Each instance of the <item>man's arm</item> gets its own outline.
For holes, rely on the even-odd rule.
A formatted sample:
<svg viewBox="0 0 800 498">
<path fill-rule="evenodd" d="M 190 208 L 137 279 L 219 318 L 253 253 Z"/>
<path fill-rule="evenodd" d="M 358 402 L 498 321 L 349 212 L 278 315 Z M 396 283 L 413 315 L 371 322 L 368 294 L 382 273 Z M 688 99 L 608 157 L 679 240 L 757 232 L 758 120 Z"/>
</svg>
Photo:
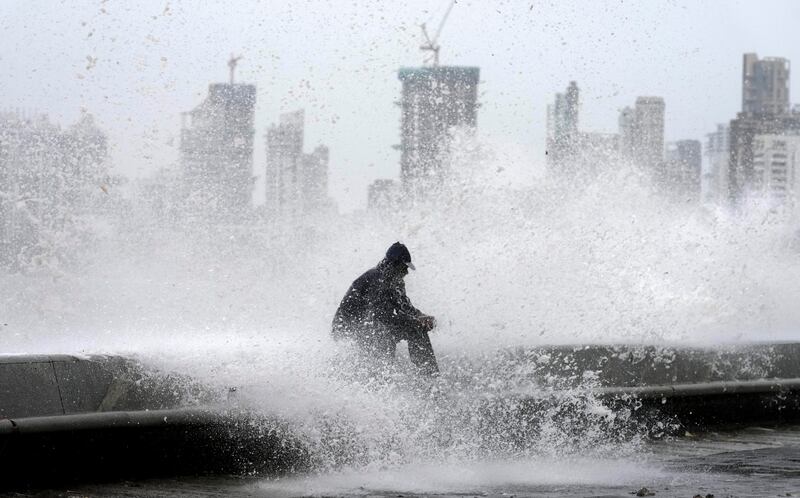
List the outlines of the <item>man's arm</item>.
<svg viewBox="0 0 800 498">
<path fill-rule="evenodd" d="M 421 327 L 426 331 L 432 330 L 435 325 L 435 320 L 431 317 L 426 315 L 413 306 L 405 291 L 405 284 L 401 281 L 394 288 L 386 289 L 385 294 L 382 299 L 381 306 L 378 306 L 377 318 L 383 323 L 392 326 L 406 328 L 417 328 Z"/>
</svg>

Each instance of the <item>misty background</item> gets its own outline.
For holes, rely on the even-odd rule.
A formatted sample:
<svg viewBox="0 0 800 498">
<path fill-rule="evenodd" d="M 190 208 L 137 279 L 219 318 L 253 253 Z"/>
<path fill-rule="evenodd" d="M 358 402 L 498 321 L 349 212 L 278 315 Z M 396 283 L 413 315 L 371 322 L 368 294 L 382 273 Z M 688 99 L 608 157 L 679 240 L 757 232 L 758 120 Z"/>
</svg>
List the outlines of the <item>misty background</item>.
<svg viewBox="0 0 800 498">
<path fill-rule="evenodd" d="M 236 69 L 236 81 L 257 85 L 254 173 L 257 177 L 254 203 L 264 203 L 265 132 L 281 113 L 301 108 L 306 109 L 306 142 L 310 148 L 322 142 L 330 147 L 330 192 L 342 212 L 365 207 L 367 185 L 377 177 L 398 177 L 399 153 L 391 147 L 399 142 L 399 67 L 422 65 L 420 23 L 437 26 L 449 2 L 312 2 L 246 1 L 227 3 L 157 1 L 7 1 L 0 6 L 1 109 L 49 114 L 51 120 L 66 125 L 77 121 L 82 109 L 91 113 L 109 138 L 110 161 L 115 173 L 132 178 L 148 176 L 163 166 L 177 165 L 181 114 L 202 102 L 209 83 L 228 81 L 227 61 L 231 54 L 244 56 Z M 618 110 L 642 95 L 661 95 L 666 102 L 665 140 L 699 139 L 733 117 L 741 105 L 741 53 L 750 52 L 800 61 L 800 48 L 789 40 L 800 14 L 800 5 L 791 1 L 627 2 L 457 1 L 440 38 L 442 64 L 480 66 L 478 134 L 504 166 L 496 180 L 526 187 L 544 175 L 546 106 L 568 81 L 577 80 L 581 87 L 581 128 L 590 131 L 615 131 Z M 799 95 L 794 77 L 791 94 Z"/>
</svg>

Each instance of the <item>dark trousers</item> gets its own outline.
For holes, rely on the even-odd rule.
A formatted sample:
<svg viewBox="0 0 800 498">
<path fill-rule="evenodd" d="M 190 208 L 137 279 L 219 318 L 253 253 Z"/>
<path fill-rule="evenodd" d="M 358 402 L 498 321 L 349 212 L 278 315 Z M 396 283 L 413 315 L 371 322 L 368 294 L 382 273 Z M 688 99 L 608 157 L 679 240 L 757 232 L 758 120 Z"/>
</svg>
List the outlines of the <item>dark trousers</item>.
<svg viewBox="0 0 800 498">
<path fill-rule="evenodd" d="M 429 336 L 427 332 L 420 330 L 415 330 L 406 334 L 405 337 L 408 343 L 409 356 L 412 363 L 418 370 L 422 374 L 430 376 L 437 375 L 439 372 L 438 366 Z"/>
<path fill-rule="evenodd" d="M 415 328 L 411 329 L 403 329 L 389 330 L 373 329 L 359 338 L 357 342 L 364 353 L 374 361 L 376 360 L 380 363 L 394 363 L 397 345 L 401 340 L 406 340 L 408 344 L 409 356 L 412 363 L 417 369 L 420 374 L 430 376 L 437 375 L 439 371 L 438 366 L 428 333 L 422 330 Z"/>
</svg>

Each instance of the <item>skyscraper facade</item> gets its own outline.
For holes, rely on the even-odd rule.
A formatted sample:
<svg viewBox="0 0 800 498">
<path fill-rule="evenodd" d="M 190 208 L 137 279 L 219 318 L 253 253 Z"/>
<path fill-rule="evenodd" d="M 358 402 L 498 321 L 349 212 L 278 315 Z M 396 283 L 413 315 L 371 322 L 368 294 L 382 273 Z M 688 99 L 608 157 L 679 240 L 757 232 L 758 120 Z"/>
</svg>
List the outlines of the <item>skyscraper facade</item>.
<svg viewBox="0 0 800 498">
<path fill-rule="evenodd" d="M 559 169 L 577 167 L 574 163 L 579 147 L 579 89 L 575 81 L 571 81 L 564 93 L 557 93 L 553 104 L 548 105 L 547 134 L 547 152 L 548 166 L 552 169 Z"/>
<path fill-rule="evenodd" d="M 787 114 L 790 109 L 789 87 L 790 65 L 789 60 L 778 57 L 768 57 L 760 60 L 756 53 L 748 53 L 743 55 L 742 92 L 742 112 L 746 114 L 763 115 L 776 115 Z"/>
<path fill-rule="evenodd" d="M 632 160 L 634 151 L 636 147 L 635 141 L 636 135 L 636 118 L 635 111 L 631 106 L 627 106 L 619 111 L 618 123 L 619 145 L 620 153 L 625 159 Z"/>
<path fill-rule="evenodd" d="M 620 139 L 620 151 L 623 157 L 653 174 L 661 174 L 663 169 L 664 151 L 664 126 L 665 106 L 664 101 L 661 97 L 644 96 L 638 97 L 633 108 L 627 106 L 621 110 L 618 121 Z"/>
<path fill-rule="evenodd" d="M 664 100 L 660 97 L 638 97 L 635 104 L 636 134 L 636 140 L 635 157 L 640 166 L 648 168 L 652 171 L 658 170 L 664 158 L 664 125 L 665 107 Z"/>
<path fill-rule="evenodd" d="M 266 184 L 265 189 L 266 205 L 271 211 L 280 212 L 289 208 L 299 197 L 299 172 L 302 167 L 304 138 L 304 111 L 299 110 L 294 112 L 280 115 L 278 124 L 274 124 L 269 127 L 266 134 Z"/>
<path fill-rule="evenodd" d="M 705 201 L 709 202 L 726 203 L 729 197 L 729 177 L 728 168 L 730 140 L 729 141 L 730 129 L 727 124 L 719 124 L 715 132 L 710 133 L 706 135 L 707 140 L 704 153 L 706 158 L 708 167 L 705 174 L 704 191 L 703 197 Z"/>
<path fill-rule="evenodd" d="M 753 197 L 765 200 L 775 207 L 790 207 L 795 205 L 800 191 L 800 151 L 800 135 L 790 135 L 760 134 L 755 136 L 753 150 L 753 177 L 750 192 Z"/>
<path fill-rule="evenodd" d="M 431 188 L 440 183 L 445 173 L 445 165 L 449 152 L 453 132 L 458 129 L 473 132 L 477 123 L 479 67 L 439 66 L 399 69 L 398 77 L 402 83 L 401 108 L 401 180 L 405 194 L 424 198 Z"/>
<path fill-rule="evenodd" d="M 283 215 L 295 215 L 317 211 L 330 205 L 328 197 L 328 179 L 329 151 L 326 146 L 320 145 L 310 154 L 303 153 L 305 129 L 303 109 L 281 115 L 278 124 L 269 126 L 266 135 L 267 158 L 266 165 L 266 205 L 271 212 Z"/>
<path fill-rule="evenodd" d="M 303 167 L 301 171 L 300 182 L 302 210 L 307 213 L 321 210 L 329 206 L 328 197 L 328 185 L 329 151 L 328 147 L 324 145 L 319 145 L 310 153 L 304 154 Z"/>
<path fill-rule="evenodd" d="M 207 98 L 196 108 L 183 115 L 180 150 L 183 176 L 184 194 L 189 209 L 216 217 L 239 213 L 250 207 L 254 182 L 253 167 L 254 119 L 256 96 L 256 88 L 253 84 L 210 84 Z"/>
<path fill-rule="evenodd" d="M 680 140 L 666 145 L 665 172 L 665 179 L 671 192 L 679 197 L 682 201 L 697 202 L 701 200 L 702 143 L 697 140 Z"/>
<path fill-rule="evenodd" d="M 772 135 L 795 134 L 800 128 L 800 115 L 791 112 L 789 98 L 789 84 L 790 68 L 789 61 L 782 58 L 770 57 L 759 60 L 756 54 L 743 54 L 742 89 L 742 110 L 730 123 L 730 136 L 728 179 L 730 201 L 736 203 L 743 199 L 753 190 L 761 191 L 760 181 L 755 172 L 755 136 L 760 135 Z"/>
</svg>

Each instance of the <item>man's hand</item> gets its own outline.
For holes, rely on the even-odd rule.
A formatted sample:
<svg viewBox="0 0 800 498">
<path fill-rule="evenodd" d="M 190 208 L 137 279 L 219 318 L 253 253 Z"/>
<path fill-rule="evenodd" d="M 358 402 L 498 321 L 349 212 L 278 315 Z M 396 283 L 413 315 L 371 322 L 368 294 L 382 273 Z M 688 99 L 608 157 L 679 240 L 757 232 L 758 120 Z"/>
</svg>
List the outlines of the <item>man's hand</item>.
<svg viewBox="0 0 800 498">
<path fill-rule="evenodd" d="M 436 326 L 436 321 L 434 317 L 426 315 L 422 315 L 419 319 L 421 327 L 425 332 L 429 332 L 433 330 Z"/>
</svg>

